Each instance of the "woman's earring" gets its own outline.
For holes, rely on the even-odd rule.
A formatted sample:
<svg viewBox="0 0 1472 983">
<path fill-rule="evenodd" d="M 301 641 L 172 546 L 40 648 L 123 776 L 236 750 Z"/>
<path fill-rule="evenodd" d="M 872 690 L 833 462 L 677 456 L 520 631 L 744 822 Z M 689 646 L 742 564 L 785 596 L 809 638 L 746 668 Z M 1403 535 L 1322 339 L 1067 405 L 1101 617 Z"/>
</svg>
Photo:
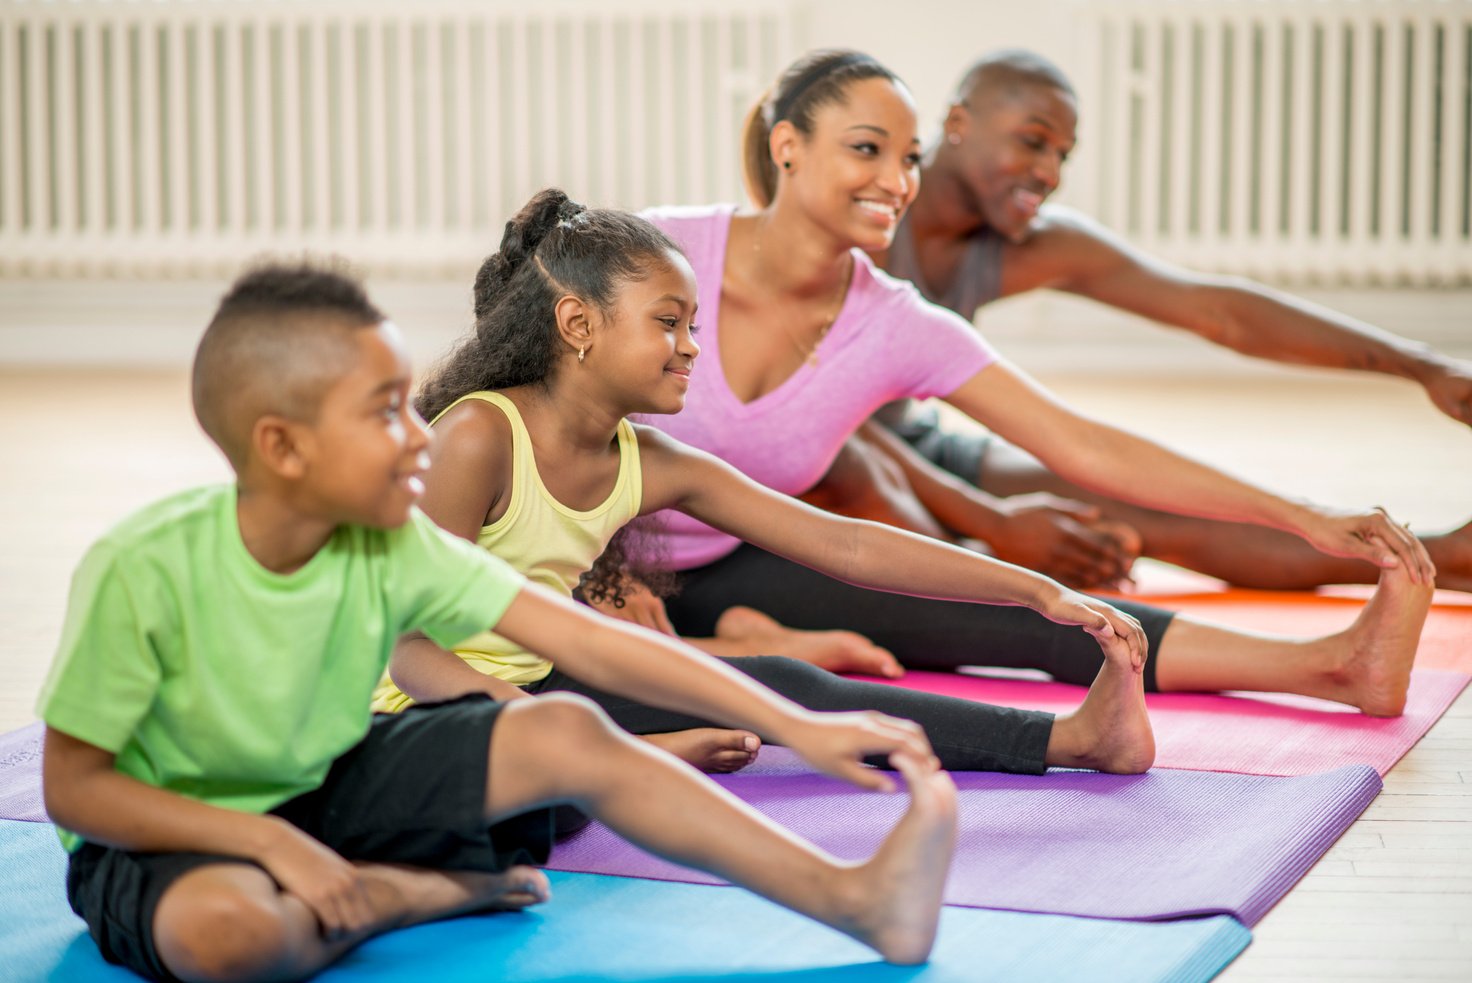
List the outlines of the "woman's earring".
<svg viewBox="0 0 1472 983">
<path fill-rule="evenodd" d="M 953 132 L 948 134 L 947 139 L 950 145 L 957 146 L 961 143 L 961 139 L 958 133 Z"/>
<path fill-rule="evenodd" d="M 577 359 L 580 364 L 584 362 L 586 347 L 585 345 L 580 345 L 577 355 Z"/>
<path fill-rule="evenodd" d="M 782 168 L 785 170 L 791 170 L 791 162 L 786 160 L 782 161 Z"/>
</svg>

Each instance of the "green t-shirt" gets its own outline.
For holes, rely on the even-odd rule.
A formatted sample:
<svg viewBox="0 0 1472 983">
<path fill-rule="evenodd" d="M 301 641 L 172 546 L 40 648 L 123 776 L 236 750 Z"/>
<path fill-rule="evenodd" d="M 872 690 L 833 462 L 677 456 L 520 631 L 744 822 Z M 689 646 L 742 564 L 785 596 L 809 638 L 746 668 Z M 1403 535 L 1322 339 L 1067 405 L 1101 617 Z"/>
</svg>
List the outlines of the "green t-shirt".
<svg viewBox="0 0 1472 983">
<path fill-rule="evenodd" d="M 343 526 L 303 568 L 284 576 L 255 562 L 240 538 L 233 485 L 184 492 L 133 514 L 91 548 L 74 576 L 59 652 L 39 697 L 38 712 L 50 727 L 116 754 L 116 769 L 148 784 L 216 805 L 259 814 L 320 785 L 333 761 L 361 740 L 369 728 L 371 694 L 399 635 L 417 629 L 447 649 L 496 623 L 525 583 L 506 563 L 442 531 L 416 509 L 406 525 L 390 530 Z M 69 850 L 80 838 L 63 834 Z"/>
</svg>

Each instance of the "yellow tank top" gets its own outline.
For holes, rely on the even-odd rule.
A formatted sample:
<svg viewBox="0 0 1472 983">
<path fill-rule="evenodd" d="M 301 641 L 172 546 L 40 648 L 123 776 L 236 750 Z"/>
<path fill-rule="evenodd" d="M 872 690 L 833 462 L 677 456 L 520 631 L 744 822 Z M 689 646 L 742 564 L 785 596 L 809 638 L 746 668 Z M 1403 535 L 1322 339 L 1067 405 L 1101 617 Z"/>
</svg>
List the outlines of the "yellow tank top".
<svg viewBox="0 0 1472 983">
<path fill-rule="evenodd" d="M 481 529 L 476 541 L 531 580 L 570 597 L 581 575 L 590 568 L 615 533 L 639 514 L 643 492 L 637 438 L 629 420 L 620 421 L 617 433 L 620 456 L 619 472 L 612 492 L 602 503 L 588 511 L 573 510 L 555 499 L 543 484 L 537 468 L 531 438 L 515 405 L 501 393 L 482 391 L 466 395 L 441 412 L 430 425 L 466 399 L 478 399 L 501 408 L 510 422 L 513 436 L 513 454 L 510 499 L 504 515 Z M 482 632 L 457 646 L 455 652 L 474 669 L 517 685 L 541 680 L 552 670 L 551 661 L 523 649 L 492 632 Z M 398 689 L 385 673 L 374 695 L 373 710 L 394 713 L 412 704 L 412 700 Z"/>
</svg>

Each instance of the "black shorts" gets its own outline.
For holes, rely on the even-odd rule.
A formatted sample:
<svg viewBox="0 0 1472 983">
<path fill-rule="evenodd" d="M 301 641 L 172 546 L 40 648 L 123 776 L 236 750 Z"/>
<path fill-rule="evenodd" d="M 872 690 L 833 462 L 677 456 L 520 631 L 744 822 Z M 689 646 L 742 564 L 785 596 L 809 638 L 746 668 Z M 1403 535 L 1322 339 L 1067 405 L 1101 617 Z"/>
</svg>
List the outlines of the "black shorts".
<svg viewBox="0 0 1472 983">
<path fill-rule="evenodd" d="M 553 839 L 553 810 L 534 810 L 488 827 L 484 820 L 490 734 L 502 705 L 478 694 L 447 703 L 416 706 L 398 714 L 376 715 L 366 738 L 335 761 L 321 787 L 270 810 L 349 859 L 397 863 L 434 869 L 500 871 L 514 864 L 544 863 Z M 152 927 L 158 902 L 172 883 L 198 866 L 225 863 L 252 863 L 237 857 L 192 853 L 138 853 L 84 843 L 70 858 L 67 882 L 68 901 L 85 922 L 105 958 L 145 976 L 173 981 L 155 949 Z"/>
</svg>

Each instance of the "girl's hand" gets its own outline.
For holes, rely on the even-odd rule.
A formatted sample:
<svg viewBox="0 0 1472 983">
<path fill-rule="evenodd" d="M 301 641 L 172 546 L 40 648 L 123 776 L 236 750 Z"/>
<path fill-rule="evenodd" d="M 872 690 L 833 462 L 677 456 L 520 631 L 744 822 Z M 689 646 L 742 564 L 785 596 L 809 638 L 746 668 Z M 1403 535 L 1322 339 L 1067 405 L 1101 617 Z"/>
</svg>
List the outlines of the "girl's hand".
<svg viewBox="0 0 1472 983">
<path fill-rule="evenodd" d="M 679 637 L 669 619 L 662 599 L 650 591 L 642 583 L 626 579 L 621 594 L 624 603 L 621 608 L 608 601 L 589 603 L 594 609 L 607 616 L 641 625 L 672 637 Z"/>
<path fill-rule="evenodd" d="M 1080 626 L 1098 641 L 1107 658 L 1127 658 L 1132 669 L 1137 672 L 1142 672 L 1148 653 L 1148 642 L 1142 626 L 1135 618 L 1100 600 L 1060 587 L 1056 595 L 1035 610 L 1055 623 Z"/>
<path fill-rule="evenodd" d="M 1434 583 L 1435 568 L 1423 545 L 1406 527 L 1393 521 L 1381 506 L 1366 512 L 1339 511 L 1317 506 L 1311 506 L 1306 509 L 1309 518 L 1300 530 L 1300 534 L 1317 549 L 1328 555 L 1366 560 L 1382 568 L 1404 567 L 1413 582 L 1424 585 Z"/>
<path fill-rule="evenodd" d="M 894 780 L 884 772 L 866 766 L 863 759 L 873 756 L 903 755 L 919 765 L 927 774 L 939 769 L 939 764 L 921 727 L 912 721 L 891 717 L 876 711 L 806 714 L 793 732 L 782 735 L 784 742 L 818 770 L 861 788 L 875 791 L 892 792 L 897 788 Z"/>
</svg>

